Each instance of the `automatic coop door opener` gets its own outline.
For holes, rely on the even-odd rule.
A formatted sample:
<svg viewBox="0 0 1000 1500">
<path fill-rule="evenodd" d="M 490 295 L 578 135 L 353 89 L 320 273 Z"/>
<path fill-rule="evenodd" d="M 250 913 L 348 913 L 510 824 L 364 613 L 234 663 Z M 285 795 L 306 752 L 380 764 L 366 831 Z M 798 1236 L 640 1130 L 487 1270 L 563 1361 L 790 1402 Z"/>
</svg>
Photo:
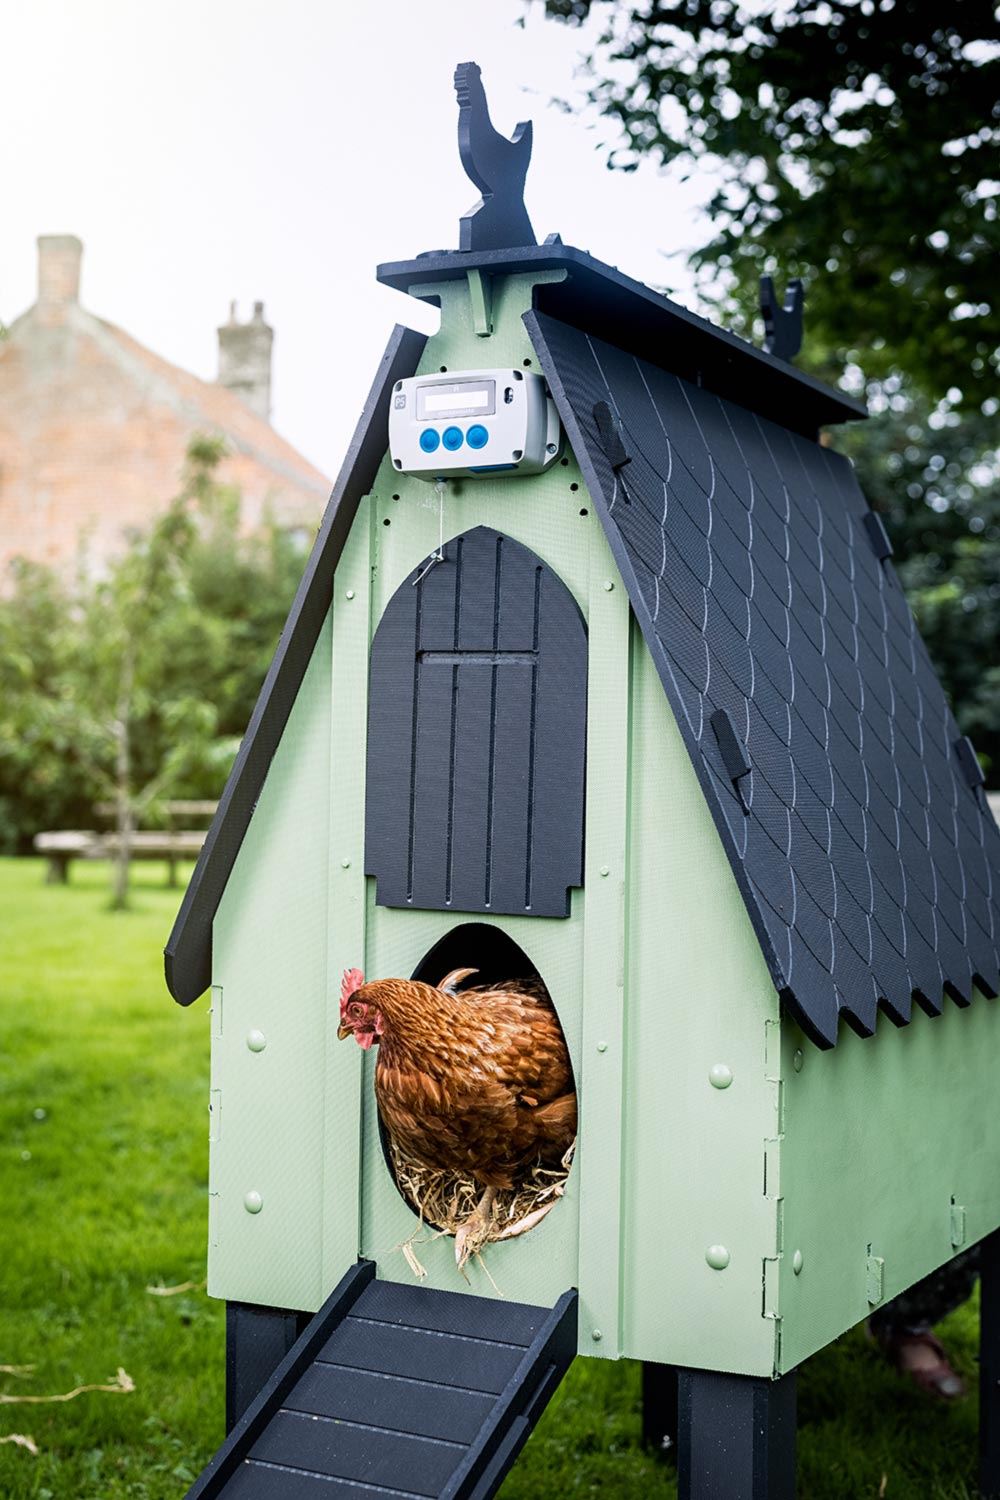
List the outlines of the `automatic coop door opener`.
<svg viewBox="0 0 1000 1500">
<path fill-rule="evenodd" d="M 444 479 L 482 476 L 504 472 L 536 475 L 557 459 L 561 440 L 559 418 L 542 376 L 520 370 L 500 368 L 410 377 L 395 383 L 389 421 L 389 447 L 395 470 L 429 482 Z"/>
</svg>

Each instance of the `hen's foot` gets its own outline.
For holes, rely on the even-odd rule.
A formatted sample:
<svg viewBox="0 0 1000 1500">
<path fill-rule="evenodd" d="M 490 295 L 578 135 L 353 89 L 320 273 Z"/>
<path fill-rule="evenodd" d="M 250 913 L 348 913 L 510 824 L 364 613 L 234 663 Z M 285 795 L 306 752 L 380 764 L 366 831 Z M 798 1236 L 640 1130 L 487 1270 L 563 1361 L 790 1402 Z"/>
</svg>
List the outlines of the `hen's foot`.
<svg viewBox="0 0 1000 1500">
<path fill-rule="evenodd" d="M 532 1211 L 512 1225 L 506 1228 L 497 1236 L 498 1240 L 507 1240 L 524 1234 L 541 1222 L 559 1200 L 554 1196 L 551 1201 Z"/>
<path fill-rule="evenodd" d="M 457 1266 L 461 1270 L 472 1255 L 477 1253 L 487 1241 L 492 1227 L 494 1201 L 496 1196 L 496 1189 L 491 1187 L 486 1189 L 480 1201 L 473 1212 L 457 1230 L 455 1236 L 455 1258 Z"/>
<path fill-rule="evenodd" d="M 907 1375 L 924 1394 L 945 1401 L 952 1401 L 964 1397 L 967 1393 L 965 1382 L 951 1365 L 944 1347 L 930 1330 L 875 1330 L 870 1333 L 890 1364 L 901 1374 Z"/>
</svg>

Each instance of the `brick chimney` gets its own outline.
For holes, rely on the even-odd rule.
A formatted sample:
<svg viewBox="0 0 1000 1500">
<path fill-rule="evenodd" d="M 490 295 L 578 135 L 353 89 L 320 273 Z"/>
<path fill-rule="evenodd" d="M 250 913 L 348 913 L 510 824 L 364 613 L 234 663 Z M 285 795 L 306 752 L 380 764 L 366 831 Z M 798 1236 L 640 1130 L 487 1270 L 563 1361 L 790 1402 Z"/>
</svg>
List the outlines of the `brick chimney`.
<svg viewBox="0 0 1000 1500">
<path fill-rule="evenodd" d="M 51 313 L 79 303 L 81 265 L 83 249 L 82 241 L 74 235 L 43 235 L 38 237 L 38 307 Z"/>
<path fill-rule="evenodd" d="M 269 422 L 271 406 L 271 361 L 273 330 L 264 320 L 264 303 L 254 302 L 252 319 L 245 323 L 238 322 L 236 302 L 231 303 L 229 321 L 218 329 L 219 349 L 219 364 L 218 383 L 235 392 L 259 415 Z"/>
</svg>

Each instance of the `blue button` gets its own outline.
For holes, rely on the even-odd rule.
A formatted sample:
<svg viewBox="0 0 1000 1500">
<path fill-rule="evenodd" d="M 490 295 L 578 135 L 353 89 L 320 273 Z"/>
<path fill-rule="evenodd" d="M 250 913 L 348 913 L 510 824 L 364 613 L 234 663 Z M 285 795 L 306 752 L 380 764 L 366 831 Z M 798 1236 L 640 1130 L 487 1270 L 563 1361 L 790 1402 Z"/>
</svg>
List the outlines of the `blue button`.
<svg viewBox="0 0 1000 1500">
<path fill-rule="evenodd" d="M 433 428 L 426 428 L 421 432 L 419 440 L 421 449 L 426 453 L 432 453 L 438 448 L 440 441 L 440 437 L 438 431 Z"/>
<path fill-rule="evenodd" d="M 480 449 L 487 445 L 489 437 L 489 432 L 482 424 L 475 424 L 469 428 L 466 434 L 466 439 L 470 447 L 476 449 Z"/>
<path fill-rule="evenodd" d="M 445 429 L 442 438 L 444 447 L 450 451 L 454 451 L 458 449 L 462 446 L 464 439 L 462 431 L 458 428 L 453 426 Z"/>
</svg>

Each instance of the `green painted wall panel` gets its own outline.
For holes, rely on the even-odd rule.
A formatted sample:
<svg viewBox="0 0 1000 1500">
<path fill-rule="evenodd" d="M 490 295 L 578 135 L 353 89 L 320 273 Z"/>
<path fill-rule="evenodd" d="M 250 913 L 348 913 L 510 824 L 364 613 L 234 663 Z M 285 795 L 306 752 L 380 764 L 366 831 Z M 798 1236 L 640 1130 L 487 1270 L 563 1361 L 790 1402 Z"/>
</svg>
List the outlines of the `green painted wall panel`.
<svg viewBox="0 0 1000 1500">
<path fill-rule="evenodd" d="M 327 964 L 328 801 L 331 707 L 329 690 L 331 627 L 324 627 L 217 914 L 213 932 L 213 1007 L 212 1086 L 216 1120 L 210 1156 L 212 1240 L 209 1251 L 209 1293 L 214 1296 L 298 1308 L 315 1307 L 321 1296 L 321 1190 L 324 1166 L 324 1036 L 326 1024 Z M 244 1197 L 259 1192 L 264 1207 L 255 1215 L 245 1211 Z M 263 1051 L 251 1051 L 246 1037 L 256 1029 L 267 1041 Z"/>
<path fill-rule="evenodd" d="M 598 523 L 593 521 L 590 565 L 588 748 L 588 780 L 583 947 L 582 1040 L 583 1049 L 580 1156 L 581 1230 L 579 1240 L 580 1350 L 612 1358 L 623 1352 L 622 1201 L 628 1170 L 624 1147 L 627 1107 L 624 1090 L 626 988 L 625 983 L 627 810 L 629 774 L 630 612 L 627 595 L 612 561 Z"/>
<path fill-rule="evenodd" d="M 334 623 L 329 685 L 332 713 L 328 764 L 329 794 L 327 965 L 324 1053 L 324 1171 L 321 1196 L 322 1240 L 321 1278 L 313 1302 L 318 1306 L 358 1255 L 361 1235 L 360 1204 L 362 1079 L 356 1061 L 338 1039 L 340 980 L 348 961 L 341 961 L 345 953 L 365 951 L 366 886 L 363 843 L 365 787 L 363 748 L 365 743 L 371 576 L 370 515 L 363 512 L 346 545 L 336 573 L 332 609 Z"/>
<path fill-rule="evenodd" d="M 771 1374 L 774 1355 L 774 1322 L 762 1314 L 763 1261 L 776 1253 L 777 1204 L 764 1190 L 765 1143 L 778 1132 L 778 1071 L 767 1068 L 766 1025 L 777 1021 L 777 998 L 714 824 L 638 627 L 633 628 L 628 887 L 626 1228 L 624 1240 L 625 1350 L 632 1356 L 748 1374 Z M 705 1260 L 710 1246 L 723 1246 L 730 1256 L 727 1268 L 714 1271 Z M 733 1080 L 727 1088 L 714 1088 L 709 1077 L 715 1067 L 728 1068 Z"/>
<path fill-rule="evenodd" d="M 962 1011 L 948 1001 L 940 1018 L 918 1012 L 902 1030 L 881 1015 L 875 1037 L 862 1039 L 843 1028 L 835 1050 L 820 1053 L 789 1021 L 783 1028 L 782 1060 L 784 1131 L 782 1145 L 783 1245 L 780 1263 L 781 1369 L 789 1369 L 868 1314 L 866 1263 L 868 1252 L 884 1261 L 885 1302 L 953 1256 L 951 1200 L 965 1210 L 965 1244 L 972 1244 L 1000 1224 L 1000 1115 L 996 1108 L 996 1066 L 1000 1051 L 1000 1003 L 978 996 Z M 793 1271 L 796 1250 L 803 1257 L 800 1275 Z"/>
</svg>

